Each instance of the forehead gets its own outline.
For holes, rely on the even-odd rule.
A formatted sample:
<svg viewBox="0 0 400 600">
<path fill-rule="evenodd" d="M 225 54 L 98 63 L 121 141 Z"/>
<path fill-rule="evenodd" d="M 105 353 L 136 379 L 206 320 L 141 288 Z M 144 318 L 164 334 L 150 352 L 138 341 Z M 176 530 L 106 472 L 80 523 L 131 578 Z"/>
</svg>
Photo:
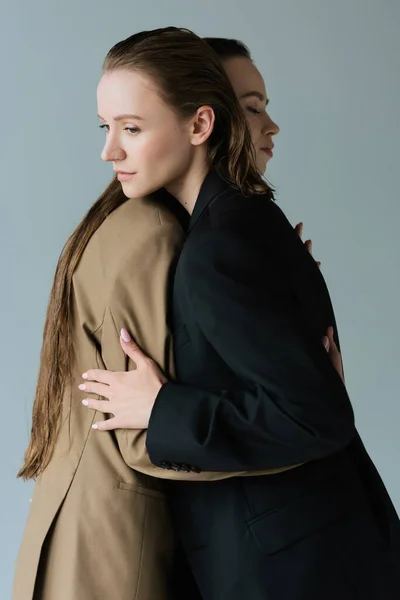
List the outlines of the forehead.
<svg viewBox="0 0 400 600">
<path fill-rule="evenodd" d="M 235 57 L 223 61 L 223 65 L 228 76 L 231 82 L 236 94 L 239 98 L 250 91 L 256 91 L 262 94 L 266 97 L 266 89 L 264 80 L 256 66 L 252 62 L 252 61 L 244 57 Z"/>
<path fill-rule="evenodd" d="M 103 110 L 109 112 L 124 113 L 141 110 L 147 106 L 160 106 L 164 104 L 159 93 L 156 83 L 149 77 L 137 71 L 121 69 L 118 69 L 113 71 L 107 72 L 103 75 L 98 85 L 97 92 L 97 98 L 100 112 Z"/>
</svg>

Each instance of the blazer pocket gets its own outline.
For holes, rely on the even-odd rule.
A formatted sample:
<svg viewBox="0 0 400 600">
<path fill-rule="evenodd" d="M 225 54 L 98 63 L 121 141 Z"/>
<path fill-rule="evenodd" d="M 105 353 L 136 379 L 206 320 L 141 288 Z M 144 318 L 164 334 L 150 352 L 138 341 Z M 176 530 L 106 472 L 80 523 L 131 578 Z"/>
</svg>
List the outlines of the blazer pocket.
<svg viewBox="0 0 400 600">
<path fill-rule="evenodd" d="M 154 489 L 135 483 L 128 483 L 120 481 L 118 484 L 118 488 L 121 490 L 135 493 L 143 495 L 148 497 L 157 498 L 162 500 L 166 500 L 165 494 L 161 491 Z"/>
<path fill-rule="evenodd" d="M 183 325 L 179 327 L 173 332 L 173 344 L 174 350 L 180 349 L 191 341 L 190 338 L 186 325 Z"/>
<path fill-rule="evenodd" d="M 265 554 L 273 555 L 342 519 L 348 514 L 357 510 L 365 501 L 357 482 L 348 482 L 348 487 L 335 486 L 335 480 L 325 482 L 325 486 L 321 489 L 315 489 L 306 493 L 283 506 L 254 518 L 248 522 L 249 529 L 260 551 Z"/>
</svg>

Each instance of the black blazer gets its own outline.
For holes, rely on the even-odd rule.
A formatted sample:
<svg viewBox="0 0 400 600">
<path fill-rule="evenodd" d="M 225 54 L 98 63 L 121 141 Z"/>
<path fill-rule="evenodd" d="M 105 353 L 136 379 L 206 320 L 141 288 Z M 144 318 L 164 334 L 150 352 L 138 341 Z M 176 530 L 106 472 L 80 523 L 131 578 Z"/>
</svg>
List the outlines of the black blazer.
<svg viewBox="0 0 400 600">
<path fill-rule="evenodd" d="M 321 340 L 329 325 L 336 327 L 328 291 L 317 265 L 279 208 L 265 197 L 244 197 L 212 171 L 204 182 L 189 225 L 189 232 L 174 274 L 172 323 L 179 383 L 168 383 L 162 388 L 154 406 L 148 431 L 147 444 L 152 462 L 166 469 L 231 471 L 264 469 L 306 463 L 301 467 L 272 476 L 237 478 L 211 483 L 170 482 L 169 493 L 175 526 L 204 598 L 223 600 L 271 598 L 279 600 L 388 599 L 400 597 L 391 562 L 400 558 L 399 522 L 388 495 L 356 432 L 352 409 L 345 387 L 332 366 Z"/>
</svg>

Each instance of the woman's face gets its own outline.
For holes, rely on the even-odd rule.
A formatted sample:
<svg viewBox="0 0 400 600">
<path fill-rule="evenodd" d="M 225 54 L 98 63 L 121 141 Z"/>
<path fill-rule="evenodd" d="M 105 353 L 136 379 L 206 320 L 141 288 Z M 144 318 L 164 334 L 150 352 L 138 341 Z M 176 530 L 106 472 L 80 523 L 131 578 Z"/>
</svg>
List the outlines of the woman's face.
<svg viewBox="0 0 400 600">
<path fill-rule="evenodd" d="M 130 198 L 143 197 L 163 187 L 175 187 L 189 170 L 195 149 L 191 143 L 190 130 L 190 123 L 178 118 L 177 114 L 164 103 L 153 80 L 137 72 L 120 69 L 104 73 L 97 90 L 98 104 L 98 112 L 102 127 L 106 132 L 106 139 L 102 155 L 103 160 L 113 163 L 114 172 L 117 172 L 125 195 Z"/>
<path fill-rule="evenodd" d="M 273 156 L 273 136 L 279 133 L 279 128 L 277 124 L 272 121 L 266 110 L 268 103 L 268 99 L 264 81 L 260 73 L 253 63 L 248 59 L 244 57 L 235 57 L 223 61 L 223 65 L 241 105 L 244 110 L 250 131 L 252 140 L 255 150 L 257 167 L 262 174 L 266 171 L 267 163 Z"/>
</svg>

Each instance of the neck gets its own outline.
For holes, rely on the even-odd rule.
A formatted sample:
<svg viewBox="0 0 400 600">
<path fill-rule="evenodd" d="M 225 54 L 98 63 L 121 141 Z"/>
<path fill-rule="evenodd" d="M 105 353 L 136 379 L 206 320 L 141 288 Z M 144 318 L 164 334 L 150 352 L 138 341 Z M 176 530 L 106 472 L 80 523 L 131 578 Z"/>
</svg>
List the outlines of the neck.
<svg viewBox="0 0 400 600">
<path fill-rule="evenodd" d="M 204 162 L 203 164 L 195 166 L 179 180 L 175 181 L 168 186 L 167 191 L 174 196 L 187 211 L 190 215 L 192 214 L 202 185 L 206 177 L 210 170 L 210 165 Z"/>
</svg>

